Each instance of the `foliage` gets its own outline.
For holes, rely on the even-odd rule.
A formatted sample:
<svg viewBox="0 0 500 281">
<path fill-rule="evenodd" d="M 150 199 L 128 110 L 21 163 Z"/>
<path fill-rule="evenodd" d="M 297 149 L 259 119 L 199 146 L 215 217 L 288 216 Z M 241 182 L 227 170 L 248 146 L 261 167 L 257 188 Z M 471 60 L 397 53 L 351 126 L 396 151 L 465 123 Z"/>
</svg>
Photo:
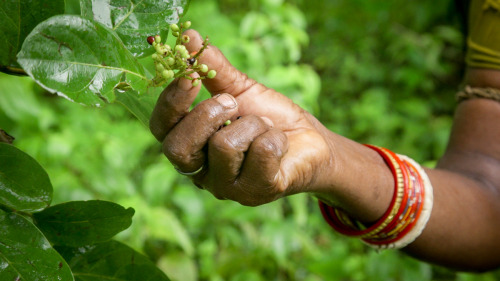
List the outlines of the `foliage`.
<svg viewBox="0 0 500 281">
<path fill-rule="evenodd" d="M 296 1 L 307 8 L 310 21 L 309 27 L 312 40 L 304 59 L 312 63 L 322 77 L 321 108 L 320 119 L 332 130 L 362 143 L 373 143 L 403 152 L 416 160 L 433 162 L 443 154 L 449 132 L 454 105 L 454 92 L 459 88 L 462 63 L 462 37 L 450 13 L 453 1 L 441 1 L 437 3 L 430 1 L 411 2 L 392 0 L 383 2 L 358 0 L 354 1 L 320 1 L 325 5 L 309 5 L 307 1 Z"/>
<path fill-rule="evenodd" d="M 345 238 L 333 233 L 323 221 L 314 200 L 304 195 L 297 195 L 256 208 L 244 207 L 232 202 L 214 200 L 209 194 L 200 191 L 178 174 L 162 156 L 160 147 L 146 129 L 124 108 L 114 105 L 99 108 L 85 107 L 56 98 L 38 86 L 29 78 L 0 75 L 0 127 L 16 137 L 15 145 L 30 154 L 45 167 L 54 187 L 53 202 L 59 203 L 75 200 L 110 200 L 135 209 L 133 224 L 115 238 L 150 257 L 173 280 L 471 280 L 495 280 L 495 274 L 477 275 L 461 274 L 428 265 L 392 251 L 377 253 L 365 248 L 359 241 Z M 450 1 L 429 1 L 318 0 L 314 1 L 250 0 L 193 0 L 184 19 L 192 21 L 201 34 L 209 35 L 212 43 L 223 51 L 232 63 L 257 80 L 282 92 L 313 113 L 332 130 L 356 140 L 385 146 L 419 160 L 434 163 L 444 149 L 451 122 L 453 93 L 459 82 L 462 38 L 455 25 L 446 20 Z M 82 281 L 89 267 L 88 263 L 101 251 L 109 252 L 111 256 L 129 256 L 129 248 L 109 241 L 86 247 L 82 256 L 65 246 L 55 247 Z M 138 91 L 116 92 L 123 89 L 115 89 L 107 95 L 132 111 L 145 123 L 157 93 L 138 96 Z M 110 273 L 107 258 L 98 271 L 115 277 L 129 271 L 127 265 Z M 147 69 L 154 69 L 152 60 L 138 56 L 131 59 Z M 80 13 L 75 1 L 65 1 L 67 12 Z M 104 30 L 113 28 L 113 24 L 102 23 Z M 209 97 L 205 90 L 197 100 Z"/>
<path fill-rule="evenodd" d="M 44 2 L 42 1 L 17 1 L 4 1 L 0 6 L 0 13 L 2 20 L 2 32 L 0 32 L 0 45 L 5 46 L 0 55 L 0 69 L 11 71 L 15 73 L 22 72 L 21 68 L 17 62 L 16 56 L 20 49 L 23 42 L 26 37 L 38 23 L 50 17 L 64 12 L 64 0 L 56 0 Z"/>
<path fill-rule="evenodd" d="M 0 154 L 2 161 L 0 168 L 1 181 L 0 212 L 0 244 L 1 262 L 0 277 L 4 280 L 76 280 L 88 280 L 82 276 L 89 275 L 92 280 L 105 279 L 112 276 L 118 280 L 144 280 L 143 276 L 156 272 L 153 280 L 169 280 L 166 276 L 158 270 L 151 261 L 116 241 L 108 242 L 113 236 L 130 226 L 134 210 L 130 208 L 126 209 L 112 202 L 100 201 L 73 201 L 49 207 L 52 199 L 52 186 L 46 172 L 34 159 L 10 144 L 0 143 Z M 117 248 L 138 259 L 124 259 L 123 253 L 119 256 L 110 255 Z M 104 271 L 98 269 L 103 258 L 115 266 Z M 63 253 L 73 253 L 63 258 L 51 245 L 60 245 L 65 247 Z M 66 262 L 71 260 L 71 269 Z M 85 266 L 85 271 L 79 268 Z M 86 251 L 90 257 L 85 256 Z"/>
<path fill-rule="evenodd" d="M 83 17 L 76 15 L 59 15 L 63 1 L 56 1 L 48 4 L 43 1 L 22 2 L 18 1 L 1 2 L 0 9 L 9 23 L 2 26 L 2 42 L 9 46 L 0 59 L 1 70 L 14 74 L 26 73 L 47 90 L 82 104 L 98 106 L 103 102 L 110 103 L 116 100 L 116 94 L 127 94 L 126 98 L 118 100 L 130 110 L 139 110 L 135 114 L 145 122 L 151 107 L 136 94 L 147 90 L 146 71 L 134 56 L 144 55 L 146 44 L 139 43 L 140 31 L 162 32 L 158 26 L 160 19 L 177 22 L 188 2 L 157 1 L 125 2 L 90 2 L 82 0 L 81 4 Z M 0 216 L 2 264 L 0 274 L 1 279 L 22 280 L 89 280 L 113 279 L 118 280 L 168 280 L 165 274 L 155 267 L 151 261 L 119 242 L 108 242 L 112 237 L 130 226 L 134 210 L 124 208 L 114 203 L 96 200 L 88 201 L 73 201 L 49 207 L 52 200 L 52 186 L 46 172 L 33 158 L 9 144 L 0 143 L 0 209 Z M 51 245 L 61 246 L 75 273 Z M 146 17 L 143 21 L 137 23 L 137 17 Z M 11 97 L 10 101 L 16 102 L 17 97 Z"/>
</svg>

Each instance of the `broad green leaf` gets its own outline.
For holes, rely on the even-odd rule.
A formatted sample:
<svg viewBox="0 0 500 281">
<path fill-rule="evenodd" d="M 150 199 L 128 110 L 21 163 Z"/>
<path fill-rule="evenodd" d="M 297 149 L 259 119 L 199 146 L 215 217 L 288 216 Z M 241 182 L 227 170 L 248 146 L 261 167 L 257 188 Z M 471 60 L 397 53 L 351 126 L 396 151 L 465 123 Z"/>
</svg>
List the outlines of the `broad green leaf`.
<svg viewBox="0 0 500 281">
<path fill-rule="evenodd" d="M 146 257 L 127 246 L 119 242 L 113 240 L 106 242 L 78 248 L 62 247 L 55 247 L 68 262 L 77 281 L 107 281 L 111 280 L 118 281 L 164 281 L 170 279 L 161 271 Z"/>
<path fill-rule="evenodd" d="M 22 216 L 15 213 L 7 213 L 0 210 L 0 280 L 58 280 L 65 281 L 74 280 L 70 268 L 63 258 L 52 248 L 49 242 L 37 228 L 32 223 Z"/>
<path fill-rule="evenodd" d="M 141 57 L 152 53 L 154 49 L 147 43 L 146 38 L 151 35 L 160 35 L 166 39 L 168 32 L 168 28 L 171 23 L 177 23 L 185 12 L 190 0 L 89 0 L 81 0 L 81 6 L 82 16 L 99 22 L 116 31 L 126 46 L 134 56 Z"/>
<path fill-rule="evenodd" d="M 56 205 L 48 208 L 39 213 L 34 214 L 35 223 L 45 235 L 53 244 L 77 247 L 105 241 L 109 240 L 118 233 L 126 229 L 131 225 L 134 209 L 130 208 L 126 209 L 118 204 L 111 202 L 95 200 L 89 201 L 72 201 Z"/>
<path fill-rule="evenodd" d="M 82 104 L 99 106 L 103 103 L 111 103 L 115 101 L 114 86 L 133 88 L 141 92 L 146 89 L 147 81 L 143 68 L 126 48 L 116 33 L 103 25 L 74 15 L 61 15 L 50 18 L 38 25 L 27 37 L 18 56 L 18 62 L 31 77 L 49 91 L 54 92 L 71 100 Z"/>
<path fill-rule="evenodd" d="M 19 64 L 17 62 L 16 56 L 25 38 L 37 24 L 50 17 L 55 15 L 64 13 L 64 0 L 52 0 L 50 1 L 36 0 L 25 1 L 21 0 L 5 0 L 0 2 L 0 44 L 1 48 L 0 57 L 0 70 L 11 73 L 21 71 Z"/>
<path fill-rule="evenodd" d="M 50 205 L 53 189 L 49 178 L 45 170 L 39 165 L 37 161 L 27 154 L 13 146 L 5 143 L 0 143 L 0 204 L 12 209 L 19 211 L 30 212 L 40 211 Z"/>
<path fill-rule="evenodd" d="M 149 92 L 142 95 L 133 90 L 129 90 L 125 91 L 123 90 L 115 89 L 116 102 L 121 104 L 135 116 L 144 126 L 149 127 L 149 120 L 159 95 L 155 90 L 151 88 Z"/>
</svg>

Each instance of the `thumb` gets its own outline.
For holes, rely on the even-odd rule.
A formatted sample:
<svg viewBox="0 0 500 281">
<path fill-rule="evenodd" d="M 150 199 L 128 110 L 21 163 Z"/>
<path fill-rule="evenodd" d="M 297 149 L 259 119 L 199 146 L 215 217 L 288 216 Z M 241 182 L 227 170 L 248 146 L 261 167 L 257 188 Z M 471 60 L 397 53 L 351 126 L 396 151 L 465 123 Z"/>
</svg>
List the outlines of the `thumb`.
<svg viewBox="0 0 500 281">
<path fill-rule="evenodd" d="M 251 79 L 245 74 L 236 69 L 226 58 L 218 48 L 212 45 L 209 45 L 198 58 L 198 63 L 206 64 L 211 69 L 215 70 L 217 73 L 216 77 L 212 79 L 204 79 L 203 84 L 212 95 L 228 93 L 236 97 L 240 94 L 246 91 L 256 84 L 255 80 Z M 184 45 L 190 53 L 199 51 L 203 45 L 203 39 L 197 31 L 191 29 L 184 32 L 184 35 L 188 35 L 190 37 L 190 41 Z"/>
</svg>

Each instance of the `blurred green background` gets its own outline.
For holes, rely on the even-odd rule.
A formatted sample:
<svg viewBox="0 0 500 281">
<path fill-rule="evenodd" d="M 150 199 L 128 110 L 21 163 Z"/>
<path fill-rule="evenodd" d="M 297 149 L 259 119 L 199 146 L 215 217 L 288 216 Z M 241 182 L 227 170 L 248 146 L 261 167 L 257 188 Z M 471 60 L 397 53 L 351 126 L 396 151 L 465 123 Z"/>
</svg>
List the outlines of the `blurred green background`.
<svg viewBox="0 0 500 281">
<path fill-rule="evenodd" d="M 47 169 L 55 189 L 54 204 L 71 200 L 101 199 L 113 201 L 136 210 L 132 227 L 119 235 L 118 239 L 151 257 L 174 280 L 308 280 L 499 280 L 498 272 L 477 275 L 458 273 L 414 260 L 396 251 L 374 252 L 357 240 L 345 238 L 333 232 L 322 219 L 314 199 L 304 195 L 298 195 L 256 208 L 244 207 L 232 202 L 215 200 L 210 194 L 199 190 L 177 173 L 162 155 L 160 146 L 143 126 L 118 104 L 99 109 L 83 107 L 46 92 L 29 79 L 0 74 L 0 126 L 16 138 L 15 145 L 32 155 Z M 222 49 L 232 63 L 255 79 L 282 92 L 316 116 L 330 129 L 359 142 L 377 144 L 407 155 L 431 167 L 445 149 L 455 105 L 454 94 L 459 86 L 463 69 L 463 38 L 452 1 L 350 0 L 192 0 L 186 17 L 201 34 L 210 36 L 212 43 Z M 78 5 L 68 0 L 66 10 L 78 14 Z M 205 91 L 198 100 L 209 97 Z"/>
</svg>

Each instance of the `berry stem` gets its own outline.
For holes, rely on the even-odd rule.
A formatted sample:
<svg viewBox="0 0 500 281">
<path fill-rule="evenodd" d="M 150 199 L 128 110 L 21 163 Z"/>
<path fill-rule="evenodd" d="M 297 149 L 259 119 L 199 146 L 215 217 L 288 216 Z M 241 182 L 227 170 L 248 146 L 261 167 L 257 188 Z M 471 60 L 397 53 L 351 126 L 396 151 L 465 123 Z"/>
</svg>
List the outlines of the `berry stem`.
<svg viewBox="0 0 500 281">
<path fill-rule="evenodd" d="M 209 38 L 207 35 L 204 41 L 203 40 L 203 45 L 201 49 L 192 57 L 196 59 L 197 59 L 206 48 L 208 47 L 209 43 Z"/>
</svg>

